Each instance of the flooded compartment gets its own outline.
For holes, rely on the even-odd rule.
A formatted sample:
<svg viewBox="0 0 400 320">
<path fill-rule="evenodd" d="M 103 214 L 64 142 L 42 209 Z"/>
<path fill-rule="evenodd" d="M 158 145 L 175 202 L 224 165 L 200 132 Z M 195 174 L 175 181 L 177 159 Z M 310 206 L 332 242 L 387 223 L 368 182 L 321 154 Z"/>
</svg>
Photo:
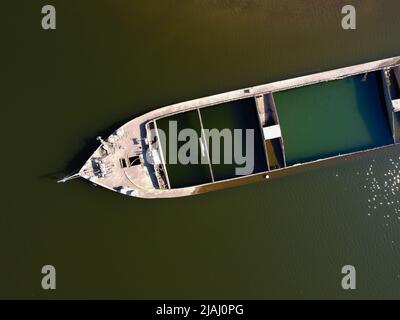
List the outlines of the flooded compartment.
<svg viewBox="0 0 400 320">
<path fill-rule="evenodd" d="M 159 131 L 165 132 L 166 136 L 162 149 L 165 159 L 165 165 L 171 188 L 178 188 L 203 184 L 261 172 L 268 170 L 266 153 L 254 98 L 247 98 L 239 100 L 193 110 L 157 120 L 156 124 Z M 198 163 L 181 163 L 179 158 L 178 164 L 171 161 L 171 141 L 176 140 L 182 129 L 193 129 L 197 136 Z M 178 151 L 189 140 L 176 142 Z M 171 130 L 171 123 L 177 123 L 177 131 Z"/>
<path fill-rule="evenodd" d="M 254 98 L 243 99 L 200 109 L 201 116 L 204 128 L 209 130 L 216 129 L 220 132 L 225 129 L 232 133 L 235 130 L 242 133 L 240 145 L 241 150 L 240 154 L 246 158 L 246 163 L 238 163 L 233 150 L 240 147 L 234 144 L 233 148 L 229 146 L 230 142 L 225 140 L 226 138 L 221 139 L 218 151 L 213 147 L 211 139 L 209 140 L 208 147 L 215 181 L 233 178 L 240 176 L 237 171 L 238 168 L 242 168 L 247 165 L 252 168 L 248 174 L 252 174 L 269 170 L 267 162 L 259 119 L 258 117 L 256 104 Z M 253 135 L 251 140 L 246 141 L 246 130 L 251 130 Z M 215 153 L 220 154 L 220 161 L 215 161 Z M 245 153 L 249 146 L 254 152 Z M 232 163 L 229 163 L 229 159 L 232 159 Z M 251 142 L 251 146 L 247 145 Z"/>
<path fill-rule="evenodd" d="M 383 93 L 379 71 L 365 75 L 358 75 L 343 79 L 308 86 L 279 92 L 273 94 L 279 116 L 283 136 L 285 143 L 285 152 L 288 165 L 305 162 L 386 145 L 393 144 Z"/>
<path fill-rule="evenodd" d="M 185 145 L 186 141 L 179 141 L 177 135 L 184 129 L 191 129 L 196 133 L 197 147 L 200 151 L 202 147 L 197 137 L 201 137 L 201 126 L 197 110 L 192 110 L 167 117 L 156 121 L 157 127 L 159 132 L 161 131 L 165 133 L 166 137 L 165 141 L 161 141 L 162 149 L 165 160 L 166 173 L 168 176 L 171 188 L 178 188 L 197 185 L 211 182 L 213 181 L 208 162 L 203 152 L 197 152 L 197 156 L 196 163 L 180 163 L 177 159 L 173 159 L 173 154 L 178 155 L 178 150 L 183 150 L 181 146 Z M 176 141 L 176 147 L 169 142 Z M 176 129 L 174 127 L 176 123 Z"/>
</svg>

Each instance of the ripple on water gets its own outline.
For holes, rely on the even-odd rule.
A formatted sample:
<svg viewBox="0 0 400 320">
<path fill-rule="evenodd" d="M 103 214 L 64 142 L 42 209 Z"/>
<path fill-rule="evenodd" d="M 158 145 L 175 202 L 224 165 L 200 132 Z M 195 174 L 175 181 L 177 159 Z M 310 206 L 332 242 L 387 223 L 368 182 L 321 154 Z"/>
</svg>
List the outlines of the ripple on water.
<svg viewBox="0 0 400 320">
<path fill-rule="evenodd" d="M 400 195 L 399 191 L 400 185 L 400 156 L 397 159 L 389 158 L 390 165 L 386 172 L 382 174 L 374 174 L 374 163 L 370 164 L 365 173 L 365 182 L 364 189 L 369 190 L 368 207 L 368 216 L 377 215 L 383 218 L 386 226 L 389 226 L 391 222 L 400 220 Z"/>
</svg>

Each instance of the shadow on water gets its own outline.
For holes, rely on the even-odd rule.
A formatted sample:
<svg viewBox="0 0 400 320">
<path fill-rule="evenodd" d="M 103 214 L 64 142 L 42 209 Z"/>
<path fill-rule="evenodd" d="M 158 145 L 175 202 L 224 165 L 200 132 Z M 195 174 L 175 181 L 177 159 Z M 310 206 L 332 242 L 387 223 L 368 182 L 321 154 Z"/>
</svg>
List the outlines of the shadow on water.
<svg viewBox="0 0 400 320">
<path fill-rule="evenodd" d="M 100 144 L 96 137 L 100 136 L 105 138 L 112 134 L 116 130 L 131 120 L 143 114 L 144 113 L 136 113 L 131 116 L 117 122 L 101 130 L 94 133 L 92 137 L 83 138 L 84 142 L 82 147 L 71 158 L 65 162 L 63 168 L 39 176 L 40 179 L 46 179 L 57 180 L 71 174 L 75 173 L 79 170 L 92 154 L 99 146 Z"/>
</svg>

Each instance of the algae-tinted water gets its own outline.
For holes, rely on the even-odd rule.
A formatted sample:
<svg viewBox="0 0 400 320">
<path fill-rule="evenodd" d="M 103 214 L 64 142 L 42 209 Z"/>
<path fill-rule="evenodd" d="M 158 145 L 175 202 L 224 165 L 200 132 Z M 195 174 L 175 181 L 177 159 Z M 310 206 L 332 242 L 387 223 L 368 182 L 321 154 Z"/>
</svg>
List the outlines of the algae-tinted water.
<svg viewBox="0 0 400 320">
<path fill-rule="evenodd" d="M 247 164 L 251 166 L 251 170 L 247 174 L 255 173 L 267 170 L 267 166 L 258 116 L 254 98 L 250 98 L 226 103 L 201 109 L 201 112 L 204 128 L 209 130 L 216 129 L 220 132 L 227 128 L 231 134 L 232 140 L 232 144 L 224 144 L 224 139 L 221 139 L 220 148 L 214 150 L 212 141 L 210 138 L 208 148 L 210 151 L 210 155 L 214 177 L 216 181 L 240 176 L 237 171 L 238 168 L 242 168 Z M 234 129 L 241 133 L 239 137 L 241 147 L 235 151 L 234 141 L 235 137 Z M 238 159 L 235 158 L 235 154 L 239 154 L 245 158 L 245 163 L 238 163 Z M 214 152 L 218 153 L 221 156 L 216 158 L 221 161 L 213 161 Z M 248 140 L 246 140 L 246 130 L 250 130 L 252 134 Z M 228 163 L 226 157 L 232 159 L 232 163 Z M 253 146 L 247 149 L 249 143 Z M 252 150 L 247 153 L 246 150 Z"/>
<path fill-rule="evenodd" d="M 158 128 L 166 133 L 166 141 L 163 145 L 163 152 L 165 156 L 167 171 L 171 187 L 176 188 L 212 182 L 209 163 L 211 164 L 214 180 L 217 181 L 255 173 L 267 170 L 267 166 L 260 127 L 254 98 L 249 98 L 199 109 L 200 115 L 197 110 L 186 112 L 163 118 L 157 121 Z M 175 163 L 171 163 L 169 155 L 171 151 L 179 155 L 180 148 L 191 143 L 189 137 L 179 140 L 178 136 L 183 129 L 190 129 L 195 131 L 197 139 L 192 144 L 193 149 L 188 149 L 184 156 L 190 158 L 190 153 L 195 153 L 194 161 L 190 163 L 182 163 L 180 158 Z M 208 144 L 203 152 L 198 139 L 202 136 L 201 122 L 206 133 L 210 131 L 210 136 L 204 137 Z M 177 130 L 173 132 L 169 129 L 172 122 L 176 122 Z M 170 143 L 170 139 L 174 139 L 177 145 L 177 149 Z M 224 137 L 224 129 L 228 130 L 228 137 Z M 246 169 L 244 172 L 237 171 L 238 168 Z M 248 137 L 247 130 L 251 132 Z M 207 153 L 209 149 L 209 160 Z"/>
<path fill-rule="evenodd" d="M 211 175 L 208 164 L 202 155 L 198 138 L 201 137 L 201 127 L 197 110 L 177 114 L 158 120 L 157 125 L 159 129 L 164 131 L 166 135 L 166 140 L 163 144 L 163 152 L 165 156 L 166 166 L 169 179 L 172 188 L 177 188 L 202 184 L 212 181 Z M 179 134 L 183 129 L 192 129 L 196 134 L 194 142 L 197 148 L 192 151 L 196 159 L 186 164 L 181 164 L 178 158 L 173 164 L 170 160 L 170 152 L 175 153 L 177 158 L 178 154 L 176 153 L 186 144 L 194 145 L 187 136 L 185 140 L 178 140 L 177 138 Z M 169 140 L 171 135 L 175 135 L 176 149 L 172 150 L 172 145 Z M 176 122 L 176 132 L 171 132 L 170 127 L 171 122 Z M 191 151 L 189 148 L 185 154 L 189 158 Z"/>
<path fill-rule="evenodd" d="M 378 73 L 370 73 L 366 79 L 361 75 L 340 80 L 332 81 L 276 93 L 274 95 L 284 139 L 287 164 L 299 163 L 376 147 L 393 143 L 390 129 L 385 109 L 380 76 Z"/>
</svg>

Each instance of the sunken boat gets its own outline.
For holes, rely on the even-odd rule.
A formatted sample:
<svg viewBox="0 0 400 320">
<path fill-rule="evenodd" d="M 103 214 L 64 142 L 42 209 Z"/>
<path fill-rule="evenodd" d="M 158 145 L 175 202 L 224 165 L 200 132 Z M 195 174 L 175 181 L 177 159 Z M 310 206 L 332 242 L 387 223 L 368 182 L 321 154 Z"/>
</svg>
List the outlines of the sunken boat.
<svg viewBox="0 0 400 320">
<path fill-rule="evenodd" d="M 143 198 L 166 198 L 187 196 L 260 181 L 269 181 L 294 167 L 317 164 L 341 157 L 356 156 L 375 149 L 384 148 L 400 143 L 400 56 L 241 89 L 162 107 L 142 115 L 126 123 L 105 139 L 98 137 L 99 146 L 77 173 L 58 181 L 65 182 L 74 178 L 84 178 L 94 184 L 125 195 Z M 220 145 L 212 145 L 217 139 L 209 133 L 216 133 Z M 236 132 L 252 133 L 248 135 L 228 134 Z M 232 161 L 239 154 L 240 161 Z M 251 157 L 246 159 L 248 149 Z"/>
</svg>

